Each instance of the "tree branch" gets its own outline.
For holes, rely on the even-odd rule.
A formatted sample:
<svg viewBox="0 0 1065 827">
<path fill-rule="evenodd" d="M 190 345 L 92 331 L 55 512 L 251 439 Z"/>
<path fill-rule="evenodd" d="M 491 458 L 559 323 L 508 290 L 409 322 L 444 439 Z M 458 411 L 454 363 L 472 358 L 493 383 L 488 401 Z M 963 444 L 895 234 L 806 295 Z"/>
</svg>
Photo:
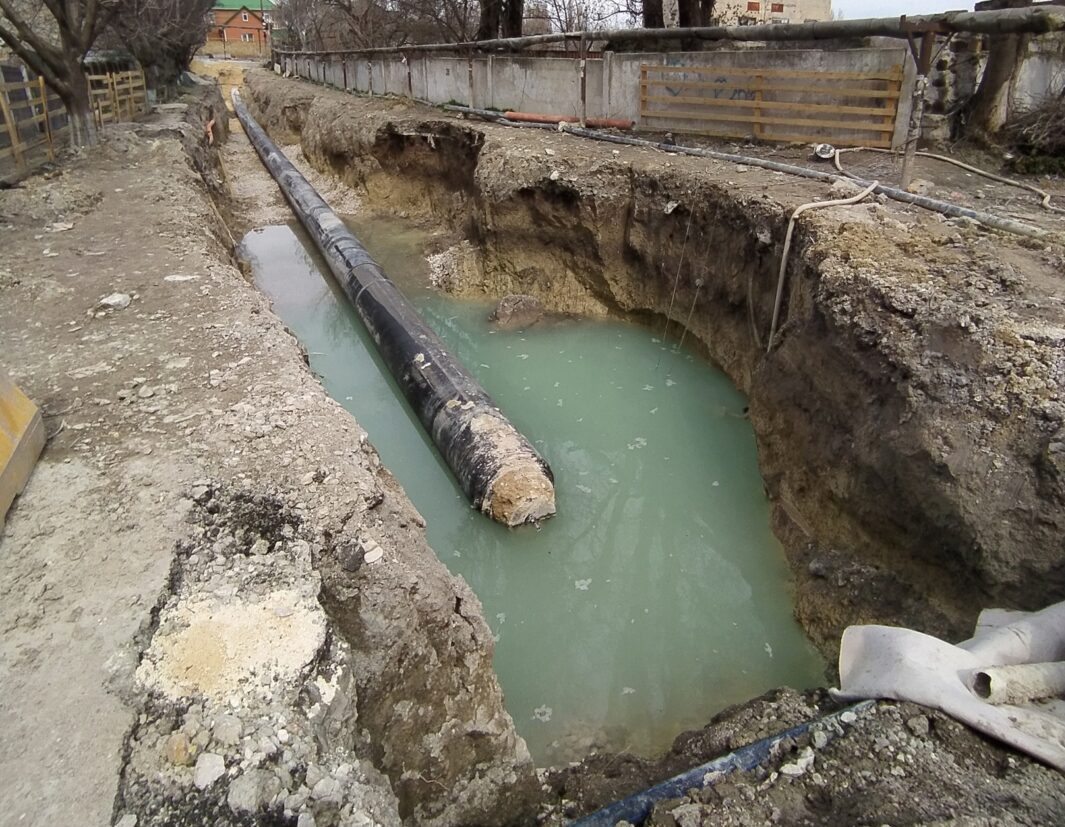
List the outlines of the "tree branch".
<svg viewBox="0 0 1065 827">
<path fill-rule="evenodd" d="M 62 51 L 46 41 L 35 32 L 14 10 L 9 0 L 0 0 L 0 10 L 5 18 L 11 22 L 17 32 L 16 40 L 21 40 L 20 44 L 33 50 L 44 60 L 57 67 L 62 65 Z M 14 43 L 5 39 L 13 50 L 19 52 Z"/>
<path fill-rule="evenodd" d="M 21 59 L 36 73 L 44 78 L 46 83 L 61 97 L 70 93 L 70 85 L 62 80 L 50 64 L 45 62 L 39 54 L 30 48 L 13 32 L 3 25 L 4 21 L 0 20 L 0 39 L 7 44 L 17 56 Z"/>
</svg>

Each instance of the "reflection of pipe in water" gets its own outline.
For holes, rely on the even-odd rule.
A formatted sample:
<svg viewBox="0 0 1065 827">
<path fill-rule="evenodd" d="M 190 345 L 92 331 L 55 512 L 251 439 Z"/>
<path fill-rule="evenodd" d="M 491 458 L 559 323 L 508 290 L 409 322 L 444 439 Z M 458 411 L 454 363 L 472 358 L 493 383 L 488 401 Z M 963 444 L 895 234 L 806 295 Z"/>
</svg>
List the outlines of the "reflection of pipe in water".
<svg viewBox="0 0 1065 827">
<path fill-rule="evenodd" d="M 542 519 L 556 513 L 553 477 L 549 466 L 497 408 L 489 396 L 454 357 L 328 205 L 255 122 L 234 89 L 234 108 L 251 142 L 327 262 L 332 273 L 361 318 L 375 342 L 384 361 L 473 505 L 499 522 L 512 526 Z"/>
</svg>

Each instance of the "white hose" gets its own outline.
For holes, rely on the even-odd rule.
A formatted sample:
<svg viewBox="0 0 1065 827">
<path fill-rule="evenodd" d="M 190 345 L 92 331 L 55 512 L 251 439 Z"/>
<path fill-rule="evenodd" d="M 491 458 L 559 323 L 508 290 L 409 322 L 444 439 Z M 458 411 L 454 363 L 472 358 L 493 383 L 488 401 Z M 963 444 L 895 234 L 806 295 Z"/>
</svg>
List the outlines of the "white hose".
<svg viewBox="0 0 1065 827">
<path fill-rule="evenodd" d="M 1065 694 L 1065 663 L 1061 662 L 1020 664 L 1007 666 L 990 666 L 973 672 L 970 677 L 971 688 L 975 695 L 992 704 L 1018 704 Z"/>
<path fill-rule="evenodd" d="M 1040 206 L 1045 209 L 1056 212 L 1065 213 L 1065 208 L 1050 204 L 1051 195 L 1045 191 L 1033 185 L 1004 177 L 968 164 L 950 157 L 925 151 L 916 151 L 916 155 L 933 159 L 951 164 L 994 181 L 1030 191 L 1040 197 Z M 846 176 L 852 177 L 841 168 L 838 155 L 842 152 L 865 151 L 879 152 L 886 154 L 897 155 L 894 150 L 870 147 L 852 147 L 843 149 L 836 149 L 833 159 L 836 169 Z"/>
<path fill-rule="evenodd" d="M 785 236 L 780 266 L 770 332 L 768 337 L 766 349 L 767 354 L 771 350 L 776 333 L 784 288 L 788 258 L 796 220 L 798 216 L 807 211 L 820 208 L 851 205 L 861 201 L 874 191 L 879 185 L 879 181 L 874 181 L 859 193 L 849 198 L 826 201 L 810 202 L 797 207 L 790 217 Z"/>
</svg>

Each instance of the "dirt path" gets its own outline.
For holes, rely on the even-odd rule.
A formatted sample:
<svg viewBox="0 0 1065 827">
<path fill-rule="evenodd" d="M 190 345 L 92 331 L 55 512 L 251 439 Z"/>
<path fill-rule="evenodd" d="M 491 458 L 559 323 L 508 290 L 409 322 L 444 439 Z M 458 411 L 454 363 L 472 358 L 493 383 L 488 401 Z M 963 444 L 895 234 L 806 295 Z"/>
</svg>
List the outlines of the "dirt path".
<svg viewBox="0 0 1065 827">
<path fill-rule="evenodd" d="M 203 468 L 203 460 L 184 448 L 183 432 L 204 421 L 208 411 L 180 403 L 182 391 L 197 382 L 187 367 L 206 356 L 193 342 L 190 332 L 166 331 L 176 311 L 220 271 L 216 244 L 204 245 L 202 232 L 213 220 L 203 198 L 187 197 L 196 185 L 177 141 L 142 146 L 119 135 L 100 155 L 48 179 L 32 179 L 1 202 L 5 257 L 0 279 L 0 326 L 5 364 L 43 408 L 51 438 L 42 461 L 10 516 L 1 547 L 0 728 L 5 746 L 0 763 L 0 812 L 18 824 L 107 823 L 111 814 L 131 711 L 108 685 L 128 661 L 129 649 L 167 583 L 177 537 L 188 503 L 179 492 Z M 146 202 L 178 200 L 183 191 L 190 207 L 182 222 L 170 211 L 145 211 Z M 115 292 L 130 296 L 130 307 L 93 314 L 98 300 Z M 153 173 L 167 163 L 184 173 L 163 182 Z M 55 222 L 73 223 L 73 229 L 49 233 Z"/>
</svg>

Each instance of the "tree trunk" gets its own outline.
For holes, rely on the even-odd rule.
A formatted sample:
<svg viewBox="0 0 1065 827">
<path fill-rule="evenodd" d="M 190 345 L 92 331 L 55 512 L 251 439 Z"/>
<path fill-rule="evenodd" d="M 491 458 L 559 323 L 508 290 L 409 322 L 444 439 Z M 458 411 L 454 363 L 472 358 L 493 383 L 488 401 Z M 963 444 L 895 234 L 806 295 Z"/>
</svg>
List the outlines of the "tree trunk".
<svg viewBox="0 0 1065 827">
<path fill-rule="evenodd" d="M 75 147 L 88 147 L 97 145 L 98 138 L 85 71 L 80 62 L 71 62 L 68 68 L 69 88 L 58 93 L 66 108 L 70 122 L 71 145 Z"/>
<path fill-rule="evenodd" d="M 644 0 L 643 5 L 643 27 L 647 29 L 659 29 L 664 28 L 663 0 Z"/>
<path fill-rule="evenodd" d="M 1029 36 L 1020 34 L 992 35 L 987 62 L 979 85 L 970 102 L 967 131 L 988 134 L 996 133 L 1002 125 L 1008 113 L 1003 97 L 1008 93 L 1016 72 L 1026 53 Z"/>
<path fill-rule="evenodd" d="M 501 0 L 480 0 L 480 18 L 476 36 L 476 40 L 485 40 L 494 39 L 499 36 L 500 10 Z"/>
<path fill-rule="evenodd" d="M 524 0 L 506 0 L 502 25 L 502 37 L 506 38 L 522 36 L 523 10 Z"/>
</svg>

